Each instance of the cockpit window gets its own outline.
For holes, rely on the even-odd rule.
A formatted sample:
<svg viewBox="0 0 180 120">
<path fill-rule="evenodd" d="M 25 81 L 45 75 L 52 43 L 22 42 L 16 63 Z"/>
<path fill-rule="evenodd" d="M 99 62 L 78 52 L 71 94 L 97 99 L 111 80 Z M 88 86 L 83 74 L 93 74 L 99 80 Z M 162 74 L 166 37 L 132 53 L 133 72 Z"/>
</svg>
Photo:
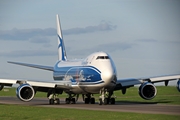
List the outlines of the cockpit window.
<svg viewBox="0 0 180 120">
<path fill-rule="evenodd" d="M 105 59 L 109 59 L 109 56 L 104 56 Z"/>
<path fill-rule="evenodd" d="M 109 59 L 109 56 L 99 56 L 95 59 Z"/>
</svg>

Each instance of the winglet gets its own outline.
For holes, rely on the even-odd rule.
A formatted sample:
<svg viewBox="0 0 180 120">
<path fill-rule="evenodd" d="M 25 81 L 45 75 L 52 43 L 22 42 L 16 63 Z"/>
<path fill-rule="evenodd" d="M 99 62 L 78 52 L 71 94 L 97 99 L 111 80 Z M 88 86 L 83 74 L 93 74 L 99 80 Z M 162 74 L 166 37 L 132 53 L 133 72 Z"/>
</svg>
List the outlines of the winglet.
<svg viewBox="0 0 180 120">
<path fill-rule="evenodd" d="M 57 28 L 58 42 L 58 60 L 61 61 L 67 61 L 67 57 L 64 44 L 62 33 L 60 22 L 60 20 L 58 14 L 56 16 L 57 24 Z"/>
</svg>

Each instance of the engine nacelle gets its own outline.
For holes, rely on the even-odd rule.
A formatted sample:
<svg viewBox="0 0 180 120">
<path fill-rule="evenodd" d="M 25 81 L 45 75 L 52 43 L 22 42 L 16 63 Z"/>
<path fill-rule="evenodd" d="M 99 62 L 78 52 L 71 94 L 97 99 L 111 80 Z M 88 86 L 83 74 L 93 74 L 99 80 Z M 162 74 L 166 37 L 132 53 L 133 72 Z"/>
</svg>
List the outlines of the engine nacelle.
<svg viewBox="0 0 180 120">
<path fill-rule="evenodd" d="M 16 94 L 19 99 L 26 102 L 30 101 L 34 98 L 35 92 L 33 88 L 33 87 L 28 84 L 23 84 L 19 86 L 16 91 Z"/>
<path fill-rule="evenodd" d="M 154 98 L 156 96 L 157 92 L 157 90 L 155 86 L 153 86 L 155 85 L 149 82 L 145 82 L 147 83 L 143 83 L 139 88 L 139 94 L 142 98 L 146 100 L 150 100 Z"/>
<path fill-rule="evenodd" d="M 180 93 L 180 80 L 178 80 L 177 84 L 177 88 Z"/>
<path fill-rule="evenodd" d="M 0 92 L 4 87 L 4 85 L 2 84 L 0 84 Z"/>
</svg>

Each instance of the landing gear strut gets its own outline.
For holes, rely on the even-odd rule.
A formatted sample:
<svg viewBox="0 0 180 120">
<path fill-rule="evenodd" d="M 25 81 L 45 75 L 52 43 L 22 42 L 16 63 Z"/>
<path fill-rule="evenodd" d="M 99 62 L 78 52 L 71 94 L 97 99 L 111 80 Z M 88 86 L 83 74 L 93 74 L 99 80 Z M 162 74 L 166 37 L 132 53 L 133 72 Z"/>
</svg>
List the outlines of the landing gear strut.
<svg viewBox="0 0 180 120">
<path fill-rule="evenodd" d="M 111 104 L 115 104 L 115 99 L 116 98 L 112 97 L 113 93 L 113 91 L 109 92 L 106 91 L 108 90 L 103 89 L 101 90 L 100 91 L 101 96 L 99 98 L 99 105 L 105 104 L 103 105 Z"/>
</svg>

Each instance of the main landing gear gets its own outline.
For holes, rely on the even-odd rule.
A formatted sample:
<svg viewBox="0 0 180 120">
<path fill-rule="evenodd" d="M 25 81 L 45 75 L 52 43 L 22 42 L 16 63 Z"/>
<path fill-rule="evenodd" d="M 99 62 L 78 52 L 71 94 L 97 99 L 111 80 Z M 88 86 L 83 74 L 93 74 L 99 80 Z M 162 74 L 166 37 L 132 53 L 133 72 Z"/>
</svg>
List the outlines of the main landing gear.
<svg viewBox="0 0 180 120">
<path fill-rule="evenodd" d="M 60 99 L 56 97 L 58 96 L 55 94 L 51 94 L 49 97 L 49 104 L 51 105 L 56 104 L 60 104 Z"/>
<path fill-rule="evenodd" d="M 51 105 L 56 104 L 60 104 L 60 99 L 57 97 L 58 95 L 54 93 L 53 93 L 48 96 L 49 100 L 49 104 Z M 78 99 L 79 95 L 73 94 L 74 95 L 69 94 L 68 93 L 69 97 L 65 99 L 65 103 L 68 104 L 76 104 L 76 102 Z M 76 95 L 76 99 L 74 98 Z"/>
<path fill-rule="evenodd" d="M 115 97 L 112 97 L 113 93 L 114 92 L 108 92 L 104 89 L 100 90 L 101 97 L 100 95 L 99 99 L 99 105 L 105 104 L 103 105 L 111 104 L 115 104 Z"/>
<path fill-rule="evenodd" d="M 83 100 L 85 104 L 95 104 L 95 98 L 90 94 L 88 94 L 84 95 L 83 93 Z"/>
<path fill-rule="evenodd" d="M 99 105 L 115 104 L 115 97 L 111 97 L 113 96 L 113 91 L 109 92 L 105 89 L 101 89 L 100 92 L 99 101 Z M 60 104 L 60 99 L 58 98 L 58 94 L 63 94 L 54 90 L 49 90 L 47 96 L 49 99 L 49 104 L 51 105 L 56 104 Z M 76 104 L 77 101 L 79 97 L 79 94 L 68 94 L 68 96 L 65 100 L 65 103 L 68 104 Z M 87 104 L 95 104 L 95 99 L 92 94 L 84 94 L 82 95 L 84 103 Z"/>
<path fill-rule="evenodd" d="M 71 95 L 73 94 L 69 94 L 68 93 L 69 97 L 65 99 L 66 104 L 76 104 L 77 99 L 78 101 L 79 95 L 78 93 L 77 95 L 75 94 Z M 76 99 L 74 98 L 76 95 Z"/>
<path fill-rule="evenodd" d="M 49 104 L 51 105 L 56 104 L 60 104 L 60 99 L 58 98 L 58 94 L 56 93 L 62 93 L 59 91 L 54 90 L 56 89 L 50 89 L 47 94 L 47 96 L 49 99 Z"/>
</svg>

